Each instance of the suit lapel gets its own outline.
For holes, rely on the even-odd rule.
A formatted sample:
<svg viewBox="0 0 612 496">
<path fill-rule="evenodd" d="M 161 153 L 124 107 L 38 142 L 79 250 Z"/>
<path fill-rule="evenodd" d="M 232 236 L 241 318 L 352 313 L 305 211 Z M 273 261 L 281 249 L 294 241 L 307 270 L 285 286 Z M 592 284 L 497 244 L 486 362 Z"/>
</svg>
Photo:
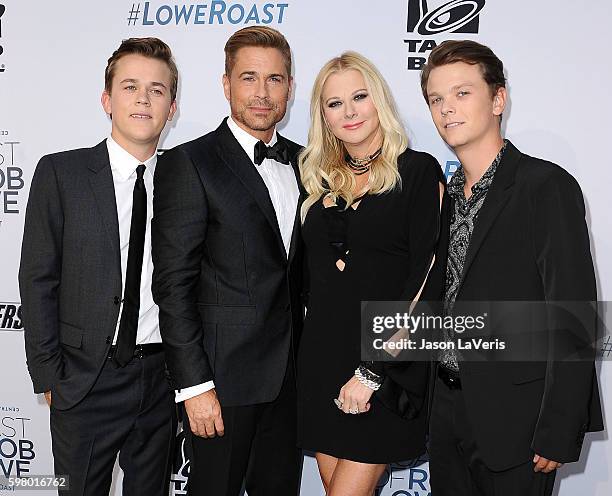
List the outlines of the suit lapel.
<svg viewBox="0 0 612 496">
<path fill-rule="evenodd" d="M 116 201 L 114 186 L 106 142 L 107 141 L 103 141 L 92 149 L 92 157 L 88 167 L 92 173 L 90 177 L 90 184 L 112 248 L 112 252 L 116 260 L 116 265 L 121 274 L 119 239 L 119 230 Z"/>
<path fill-rule="evenodd" d="M 301 225 L 301 221 L 300 212 L 302 203 L 306 196 L 306 192 L 301 182 L 298 161 L 298 154 L 291 156 L 291 163 L 295 176 L 299 192 L 298 199 L 290 244 L 290 248 L 288 258 L 288 262 L 290 264 L 296 251 L 298 242 Z M 284 140 L 284 138 L 277 134 L 278 140 Z"/>
<path fill-rule="evenodd" d="M 218 129 L 219 135 L 218 154 L 225 163 L 240 180 L 255 200 L 264 215 L 268 221 L 284 254 L 285 250 L 274 208 L 270 198 L 268 190 L 263 180 L 248 156 L 242 147 L 235 138 L 224 120 L 224 121 Z"/>
<path fill-rule="evenodd" d="M 477 218 L 469 245 L 464 264 L 461 281 L 458 290 L 458 295 L 462 287 L 471 266 L 478 252 L 495 220 L 511 196 L 518 164 L 522 154 L 509 142 L 497 170 L 494 178 Z"/>
</svg>

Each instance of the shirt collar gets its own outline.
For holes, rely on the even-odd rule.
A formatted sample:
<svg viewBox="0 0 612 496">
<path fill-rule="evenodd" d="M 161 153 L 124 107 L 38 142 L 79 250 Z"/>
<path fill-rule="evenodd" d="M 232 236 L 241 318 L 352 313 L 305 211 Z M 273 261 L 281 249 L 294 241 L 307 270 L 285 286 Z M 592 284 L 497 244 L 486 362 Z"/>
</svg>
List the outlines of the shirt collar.
<svg viewBox="0 0 612 496">
<path fill-rule="evenodd" d="M 479 191 L 484 191 L 488 189 L 492 183 L 495 173 L 507 147 L 508 140 L 504 140 L 503 145 L 492 163 L 477 183 L 472 186 L 472 194 L 473 194 Z M 464 187 L 466 179 L 463 167 L 459 167 L 452 177 L 448 184 L 448 190 L 451 195 L 456 196 L 464 196 Z"/>
<path fill-rule="evenodd" d="M 135 172 L 138 165 L 143 164 L 146 166 L 145 174 L 148 170 L 152 177 L 154 175 L 157 159 L 157 155 L 156 153 L 143 162 L 137 159 L 124 149 L 110 136 L 109 136 L 106 141 L 111 169 L 118 174 L 121 179 L 125 181 L 129 179 Z"/>
<path fill-rule="evenodd" d="M 254 162 L 254 151 L 255 145 L 259 140 L 244 130 L 234 121 L 233 117 L 230 116 L 227 120 L 227 124 L 231 132 L 247 154 L 253 164 Z M 270 141 L 265 145 L 272 146 L 277 142 L 277 133 L 275 128 L 273 134 L 273 135 Z"/>
</svg>

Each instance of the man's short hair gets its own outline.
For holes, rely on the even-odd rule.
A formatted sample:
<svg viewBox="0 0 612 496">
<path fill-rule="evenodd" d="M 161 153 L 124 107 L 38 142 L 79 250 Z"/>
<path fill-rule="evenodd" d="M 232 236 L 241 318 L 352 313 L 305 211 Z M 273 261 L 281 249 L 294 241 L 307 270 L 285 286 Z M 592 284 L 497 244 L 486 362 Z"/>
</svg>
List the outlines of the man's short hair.
<svg viewBox="0 0 612 496">
<path fill-rule="evenodd" d="M 489 86 L 491 91 L 491 95 L 494 96 L 500 87 L 506 87 L 506 81 L 503 70 L 504 68 L 502 62 L 489 47 L 470 40 L 449 40 L 443 42 L 432 50 L 427 62 L 421 73 L 421 87 L 424 98 L 428 102 L 427 87 L 428 80 L 432 70 L 437 67 L 458 62 L 463 62 L 472 65 L 479 64 L 484 80 Z"/>
<path fill-rule="evenodd" d="M 234 66 L 238 50 L 245 47 L 253 47 L 274 48 L 280 51 L 284 59 L 288 76 L 291 77 L 292 62 L 290 46 L 282 33 L 272 28 L 265 26 L 251 26 L 236 31 L 228 40 L 225 46 L 225 74 L 229 77 Z"/>
<path fill-rule="evenodd" d="M 108 60 L 107 66 L 105 70 L 105 91 L 110 94 L 117 61 L 127 55 L 135 54 L 159 60 L 166 63 L 171 73 L 171 99 L 173 102 L 176 98 L 178 83 L 178 70 L 170 49 L 168 45 L 159 39 L 154 37 L 147 37 L 143 38 L 130 38 L 122 41 L 119 47 Z"/>
</svg>

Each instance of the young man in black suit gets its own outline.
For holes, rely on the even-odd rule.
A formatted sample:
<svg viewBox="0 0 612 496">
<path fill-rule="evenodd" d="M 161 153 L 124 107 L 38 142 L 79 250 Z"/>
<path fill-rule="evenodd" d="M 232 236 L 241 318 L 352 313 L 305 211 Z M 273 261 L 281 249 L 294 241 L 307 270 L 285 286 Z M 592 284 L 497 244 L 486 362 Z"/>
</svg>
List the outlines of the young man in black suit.
<svg viewBox="0 0 612 496">
<path fill-rule="evenodd" d="M 233 34 L 227 42 L 223 87 L 232 114 L 214 131 L 165 153 L 156 172 L 153 227 L 154 297 L 160 308 L 161 330 L 171 375 L 177 389 L 176 400 L 184 402 L 193 449 L 188 486 L 189 494 L 238 495 L 245 479 L 248 495 L 298 494 L 300 458 L 296 443 L 296 391 L 294 358 L 302 317 L 300 298 L 301 259 L 298 241 L 299 219 L 298 211 L 299 187 L 297 157 L 299 146 L 276 133 L 276 124 L 283 119 L 292 87 L 290 47 L 281 33 L 269 27 L 247 27 Z"/>
<path fill-rule="evenodd" d="M 465 301 L 595 302 L 596 289 L 582 194 L 576 180 L 559 166 L 521 153 L 511 142 L 502 138 L 500 123 L 507 99 L 502 63 L 489 48 L 472 41 L 446 41 L 433 50 L 421 76 L 422 90 L 441 138 L 454 150 L 462 165 L 450 181 L 444 208 L 445 226 L 440 249 L 428 285 L 445 288 L 441 297 L 448 312 Z M 433 386 L 430 425 L 430 461 L 432 488 L 435 495 L 549 495 L 552 491 L 556 470 L 561 464 L 578 460 L 585 432 L 603 429 L 598 388 L 593 361 L 474 362 L 460 360 L 453 350 L 440 354 Z"/>
<path fill-rule="evenodd" d="M 109 492 L 116 455 L 124 472 L 123 495 L 167 495 L 169 486 L 169 459 L 176 426 L 175 406 L 166 376 L 157 309 L 151 294 L 152 263 L 150 247 L 150 223 L 152 215 L 153 177 L 160 134 L 175 112 L 178 73 L 169 47 L 158 38 L 133 38 L 124 41 L 107 62 L 102 104 L 112 123 L 111 135 L 97 146 L 47 155 L 40 160 L 32 181 L 26 215 L 19 279 L 25 329 L 25 342 L 28 367 L 36 393 L 43 393 L 50 408 L 50 422 L 55 473 L 69 476 L 69 495 L 101 495 Z"/>
</svg>

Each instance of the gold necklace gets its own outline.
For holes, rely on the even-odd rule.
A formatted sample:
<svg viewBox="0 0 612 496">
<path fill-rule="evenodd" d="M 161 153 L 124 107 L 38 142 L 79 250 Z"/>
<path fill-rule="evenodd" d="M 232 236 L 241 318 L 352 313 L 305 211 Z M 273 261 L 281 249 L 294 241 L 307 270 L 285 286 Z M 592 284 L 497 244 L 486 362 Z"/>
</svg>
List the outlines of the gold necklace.
<svg viewBox="0 0 612 496">
<path fill-rule="evenodd" d="M 364 174 L 370 170 L 371 164 L 382 152 L 382 148 L 379 148 L 376 152 L 366 157 L 361 159 L 352 157 L 347 153 L 345 156 L 345 160 L 349 168 L 353 171 L 355 175 L 360 175 Z"/>
</svg>

